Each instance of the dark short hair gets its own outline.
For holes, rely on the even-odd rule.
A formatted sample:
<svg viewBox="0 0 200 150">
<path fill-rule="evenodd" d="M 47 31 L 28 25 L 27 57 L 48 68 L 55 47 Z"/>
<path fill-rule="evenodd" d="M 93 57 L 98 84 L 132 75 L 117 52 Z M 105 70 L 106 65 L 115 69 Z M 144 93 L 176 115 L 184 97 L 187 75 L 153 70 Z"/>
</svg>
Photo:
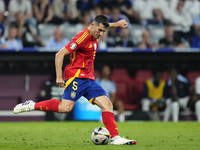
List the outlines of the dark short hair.
<svg viewBox="0 0 200 150">
<path fill-rule="evenodd" d="M 101 22 L 106 28 L 109 27 L 109 22 L 107 17 L 103 15 L 97 15 L 94 19 L 94 21 L 98 26 Z"/>
</svg>

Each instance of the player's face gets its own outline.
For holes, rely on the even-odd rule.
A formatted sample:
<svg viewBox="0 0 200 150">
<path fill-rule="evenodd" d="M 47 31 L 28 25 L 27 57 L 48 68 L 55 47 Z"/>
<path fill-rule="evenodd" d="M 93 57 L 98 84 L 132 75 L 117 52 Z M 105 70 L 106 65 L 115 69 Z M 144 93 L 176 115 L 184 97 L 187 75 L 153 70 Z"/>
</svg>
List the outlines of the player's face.
<svg viewBox="0 0 200 150">
<path fill-rule="evenodd" d="M 173 69 L 170 71 L 170 76 L 173 82 L 174 81 L 177 79 L 177 71 Z"/>
<path fill-rule="evenodd" d="M 102 73 L 103 77 L 108 78 L 109 77 L 111 72 L 109 67 L 108 66 L 104 66 L 103 70 L 102 68 Z"/>
<path fill-rule="evenodd" d="M 92 28 L 93 26 L 92 31 L 91 33 L 92 37 L 97 39 L 101 36 L 102 36 L 105 31 L 107 30 L 104 25 L 100 23 L 99 25 L 92 24 Z"/>
</svg>

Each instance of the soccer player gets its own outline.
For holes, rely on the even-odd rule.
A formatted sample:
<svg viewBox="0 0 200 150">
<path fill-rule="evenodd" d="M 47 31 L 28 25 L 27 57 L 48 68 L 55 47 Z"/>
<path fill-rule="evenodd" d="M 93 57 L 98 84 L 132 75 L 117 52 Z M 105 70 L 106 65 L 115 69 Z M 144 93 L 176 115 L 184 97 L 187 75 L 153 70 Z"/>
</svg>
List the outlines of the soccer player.
<svg viewBox="0 0 200 150">
<path fill-rule="evenodd" d="M 109 28 L 125 28 L 129 25 L 125 20 L 121 20 L 113 23 L 109 23 L 108 18 L 103 15 L 97 15 L 94 19 L 90 26 L 79 33 L 64 47 L 60 51 L 56 53 L 55 57 L 56 77 L 56 82 L 60 87 L 64 87 L 64 91 L 62 97 L 62 101 L 52 99 L 36 103 L 31 100 L 29 100 L 16 106 L 13 111 L 15 114 L 35 110 L 52 111 L 62 113 L 66 113 L 71 111 L 74 106 L 76 101 L 82 96 L 86 97 L 92 104 L 96 104 L 101 108 L 102 112 L 102 119 L 105 126 L 110 133 L 111 137 L 111 144 L 118 145 L 135 145 L 137 142 L 134 140 L 130 140 L 123 138 L 119 136 L 117 126 L 114 117 L 113 110 L 113 106 L 102 87 L 94 81 L 94 61 L 96 53 L 98 46 L 98 38 Z M 65 67 L 65 72 L 64 79 L 63 81 L 62 74 L 62 69 L 64 57 L 70 54 L 70 64 Z"/>
</svg>

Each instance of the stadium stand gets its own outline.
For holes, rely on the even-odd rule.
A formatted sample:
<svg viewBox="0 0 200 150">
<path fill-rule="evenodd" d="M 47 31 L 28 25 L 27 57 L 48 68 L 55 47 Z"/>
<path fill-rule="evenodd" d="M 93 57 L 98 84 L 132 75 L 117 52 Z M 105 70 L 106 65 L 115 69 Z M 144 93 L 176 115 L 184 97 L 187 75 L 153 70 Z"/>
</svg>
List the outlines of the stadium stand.
<svg viewBox="0 0 200 150">
<path fill-rule="evenodd" d="M 145 29 L 145 27 L 140 25 L 134 24 L 132 24 L 131 27 L 132 28 L 131 33 L 133 43 L 136 45 L 140 42 L 141 42 L 142 38 L 141 39 L 142 34 Z"/>
<path fill-rule="evenodd" d="M 43 42 L 46 43 L 46 42 L 49 38 L 49 37 L 53 36 L 53 33 L 56 28 L 56 25 L 50 24 L 40 24 L 38 27 L 40 37 Z"/>
<path fill-rule="evenodd" d="M 152 41 L 154 44 L 158 44 L 160 39 L 164 38 L 165 36 L 164 26 L 162 25 L 148 25 L 148 30 L 149 28 L 150 35 L 152 39 Z"/>
</svg>

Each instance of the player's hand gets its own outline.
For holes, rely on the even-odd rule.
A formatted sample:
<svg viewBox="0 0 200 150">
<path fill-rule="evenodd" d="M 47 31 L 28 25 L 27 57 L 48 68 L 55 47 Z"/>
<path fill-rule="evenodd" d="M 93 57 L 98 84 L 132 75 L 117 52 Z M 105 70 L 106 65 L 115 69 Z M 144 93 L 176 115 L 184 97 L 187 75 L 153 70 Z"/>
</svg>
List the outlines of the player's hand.
<svg viewBox="0 0 200 150">
<path fill-rule="evenodd" d="M 125 20 L 125 19 L 118 21 L 117 24 L 119 28 L 125 28 L 129 25 L 128 24 Z"/>
<path fill-rule="evenodd" d="M 60 86 L 60 87 L 64 87 L 65 81 L 62 79 L 58 79 L 57 77 L 56 82 L 56 84 Z"/>
</svg>

